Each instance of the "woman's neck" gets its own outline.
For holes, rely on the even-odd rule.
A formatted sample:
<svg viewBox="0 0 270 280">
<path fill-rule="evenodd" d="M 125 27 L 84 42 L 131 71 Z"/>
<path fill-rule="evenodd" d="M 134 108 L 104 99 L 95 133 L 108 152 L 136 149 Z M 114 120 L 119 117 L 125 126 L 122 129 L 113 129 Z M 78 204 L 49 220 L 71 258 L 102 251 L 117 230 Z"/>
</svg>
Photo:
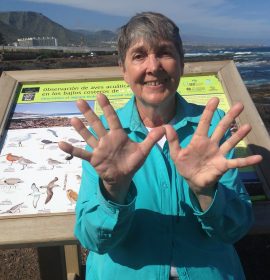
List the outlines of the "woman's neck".
<svg viewBox="0 0 270 280">
<path fill-rule="evenodd" d="M 162 105 L 156 106 L 146 106 L 136 101 L 139 114 L 141 118 L 141 119 L 145 126 L 151 128 L 163 125 L 168 123 L 174 118 L 176 111 L 176 107 L 175 100 L 174 98 L 174 102 L 169 104 Z"/>
</svg>

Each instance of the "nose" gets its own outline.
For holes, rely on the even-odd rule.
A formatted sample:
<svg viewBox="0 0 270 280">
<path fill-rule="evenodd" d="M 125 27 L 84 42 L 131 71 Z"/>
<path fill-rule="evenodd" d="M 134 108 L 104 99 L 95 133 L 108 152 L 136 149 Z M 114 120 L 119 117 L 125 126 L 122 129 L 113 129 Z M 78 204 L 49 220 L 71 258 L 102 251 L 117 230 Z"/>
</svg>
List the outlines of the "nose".
<svg viewBox="0 0 270 280">
<path fill-rule="evenodd" d="M 161 64 L 160 60 L 156 55 L 152 54 L 148 56 L 147 63 L 147 72 L 150 73 L 154 74 L 155 73 L 161 69 Z"/>
</svg>

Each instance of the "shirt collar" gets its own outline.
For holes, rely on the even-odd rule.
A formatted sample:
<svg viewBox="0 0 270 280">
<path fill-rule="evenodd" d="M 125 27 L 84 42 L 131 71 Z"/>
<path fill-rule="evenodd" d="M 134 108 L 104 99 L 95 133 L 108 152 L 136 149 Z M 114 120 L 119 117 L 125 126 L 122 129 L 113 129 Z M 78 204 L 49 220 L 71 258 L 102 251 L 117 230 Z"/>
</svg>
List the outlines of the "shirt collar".
<svg viewBox="0 0 270 280">
<path fill-rule="evenodd" d="M 189 103 L 181 96 L 177 92 L 176 97 L 176 116 L 175 124 L 173 125 L 176 130 L 185 126 L 189 122 L 198 124 L 203 110 L 203 106 L 193 104 Z M 133 97 L 121 108 L 117 110 L 118 115 L 122 126 L 125 129 L 129 129 L 132 131 L 138 131 L 147 134 L 147 130 L 142 122 L 137 109 L 135 101 L 135 96 L 131 96 Z M 104 118 L 104 125 L 107 130 L 108 128 L 107 123 Z"/>
<path fill-rule="evenodd" d="M 185 126 L 188 122 L 191 123 L 198 124 L 200 120 L 201 115 L 203 111 L 203 106 L 198 105 L 190 103 L 189 103 L 181 96 L 177 92 L 176 97 L 176 121 L 174 125 L 173 126 L 175 130 Z"/>
</svg>

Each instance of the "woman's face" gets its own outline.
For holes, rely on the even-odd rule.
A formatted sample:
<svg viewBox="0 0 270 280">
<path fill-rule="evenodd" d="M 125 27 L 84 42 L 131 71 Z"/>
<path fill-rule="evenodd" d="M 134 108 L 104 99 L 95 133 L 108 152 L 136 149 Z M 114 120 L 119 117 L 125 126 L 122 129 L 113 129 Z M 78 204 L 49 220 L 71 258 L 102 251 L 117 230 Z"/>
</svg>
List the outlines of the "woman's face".
<svg viewBox="0 0 270 280">
<path fill-rule="evenodd" d="M 174 44 L 168 41 L 159 41 L 156 45 L 152 46 L 143 41 L 138 41 L 129 48 L 126 54 L 125 62 L 123 66 L 124 79 L 130 86 L 135 95 L 137 102 L 137 106 L 150 106 L 157 107 L 163 104 L 170 104 L 171 101 L 174 106 L 174 97 L 180 81 L 180 76 L 182 75 L 183 69 L 179 54 Z"/>
</svg>

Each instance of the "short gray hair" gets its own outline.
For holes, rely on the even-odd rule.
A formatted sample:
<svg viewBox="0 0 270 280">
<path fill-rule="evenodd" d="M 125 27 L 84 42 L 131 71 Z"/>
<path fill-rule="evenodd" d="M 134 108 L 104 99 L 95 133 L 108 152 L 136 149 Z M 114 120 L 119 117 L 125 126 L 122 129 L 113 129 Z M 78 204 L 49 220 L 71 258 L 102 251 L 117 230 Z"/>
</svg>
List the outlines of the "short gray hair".
<svg viewBox="0 0 270 280">
<path fill-rule="evenodd" d="M 180 55 L 180 60 L 183 67 L 184 61 L 184 52 L 181 38 L 179 33 L 179 29 L 174 22 L 167 17 L 159 13 L 149 12 L 143 12 L 137 14 L 130 19 L 128 23 L 119 28 L 118 33 L 118 61 L 120 65 L 124 65 L 126 54 L 129 48 L 140 39 L 144 39 L 144 40 L 154 46 L 158 41 L 163 40 L 173 42 Z"/>
</svg>

